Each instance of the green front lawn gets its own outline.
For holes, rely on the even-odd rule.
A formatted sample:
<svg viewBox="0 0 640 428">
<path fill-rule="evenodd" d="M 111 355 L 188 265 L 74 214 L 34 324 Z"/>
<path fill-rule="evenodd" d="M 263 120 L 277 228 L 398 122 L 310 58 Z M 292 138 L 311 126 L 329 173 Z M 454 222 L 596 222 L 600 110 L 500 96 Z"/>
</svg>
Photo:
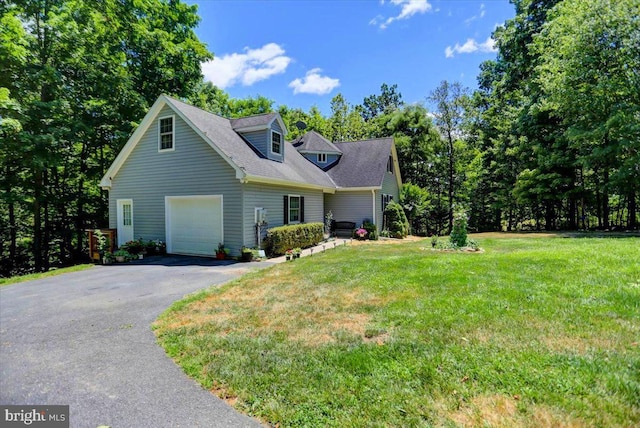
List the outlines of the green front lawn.
<svg viewBox="0 0 640 428">
<path fill-rule="evenodd" d="M 5 278 L 0 278 L 0 287 L 7 285 L 24 282 L 32 280 L 44 278 L 58 275 L 66 273 L 84 270 L 91 268 L 95 265 L 91 264 L 81 264 L 79 265 L 75 265 L 70 267 L 55 269 L 46 272 L 30 274 Z"/>
<path fill-rule="evenodd" d="M 336 249 L 254 273 L 221 288 L 215 288 L 178 302 L 158 319 L 155 328 L 160 343 L 190 376 L 240 410 L 273 425 L 288 426 L 635 426 L 640 425 L 640 238 L 612 239 L 521 239 L 482 239 L 483 253 L 447 253 L 430 251 L 430 240 L 396 245 L 366 245 Z"/>
</svg>

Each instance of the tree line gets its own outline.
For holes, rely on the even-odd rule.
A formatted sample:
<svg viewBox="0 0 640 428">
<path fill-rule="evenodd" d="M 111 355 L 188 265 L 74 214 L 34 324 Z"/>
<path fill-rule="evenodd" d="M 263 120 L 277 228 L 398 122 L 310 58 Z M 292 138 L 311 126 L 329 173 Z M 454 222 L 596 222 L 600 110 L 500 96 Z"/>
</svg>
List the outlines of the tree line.
<svg viewBox="0 0 640 428">
<path fill-rule="evenodd" d="M 401 200 L 415 234 L 430 235 L 450 232 L 455 210 L 466 210 L 471 230 L 636 228 L 640 180 L 640 9 L 637 0 L 512 0 L 517 14 L 493 32 L 498 50 L 497 58 L 480 65 L 477 90 L 472 91 L 457 82 L 444 81 L 419 103 L 405 103 L 397 85 L 382 84 L 380 91 L 353 105 L 340 94 L 333 97 L 328 117 L 315 106 L 307 110 L 280 105 L 263 96 L 236 99 L 203 79 L 199 64 L 214 57 L 193 33 L 199 21 L 196 8 L 173 0 L 131 1 L 43 0 L 0 3 L 0 275 L 4 276 L 76 263 L 86 258 L 86 229 L 106 226 L 108 219 L 107 195 L 97 183 L 155 99 L 163 92 L 225 117 L 237 117 L 278 110 L 289 129 L 288 141 L 313 128 L 334 142 L 391 136 L 395 138 L 404 185 Z M 305 122 L 304 131 L 295 124 Z"/>
</svg>

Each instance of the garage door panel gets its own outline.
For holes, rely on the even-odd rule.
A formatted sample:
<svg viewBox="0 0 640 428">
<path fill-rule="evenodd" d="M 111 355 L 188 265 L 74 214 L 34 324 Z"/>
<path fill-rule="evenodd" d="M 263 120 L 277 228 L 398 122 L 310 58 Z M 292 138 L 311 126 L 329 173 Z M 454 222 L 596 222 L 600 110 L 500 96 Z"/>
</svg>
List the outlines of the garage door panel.
<svg viewBox="0 0 640 428">
<path fill-rule="evenodd" d="M 168 220 L 168 246 L 171 252 L 178 254 L 214 255 L 219 242 L 223 242 L 222 229 L 222 196 L 209 196 L 202 197 L 167 198 Z"/>
</svg>

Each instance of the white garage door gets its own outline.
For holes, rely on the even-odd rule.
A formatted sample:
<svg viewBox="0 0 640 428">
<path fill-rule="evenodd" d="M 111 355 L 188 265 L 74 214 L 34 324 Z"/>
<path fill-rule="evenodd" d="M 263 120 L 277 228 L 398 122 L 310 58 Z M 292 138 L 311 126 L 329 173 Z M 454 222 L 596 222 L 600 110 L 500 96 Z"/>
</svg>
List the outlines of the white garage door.
<svg viewBox="0 0 640 428">
<path fill-rule="evenodd" d="M 223 242 L 223 231 L 222 196 L 200 196 L 166 197 L 166 218 L 167 252 L 177 254 L 202 255 L 214 256 L 219 243 Z"/>
</svg>

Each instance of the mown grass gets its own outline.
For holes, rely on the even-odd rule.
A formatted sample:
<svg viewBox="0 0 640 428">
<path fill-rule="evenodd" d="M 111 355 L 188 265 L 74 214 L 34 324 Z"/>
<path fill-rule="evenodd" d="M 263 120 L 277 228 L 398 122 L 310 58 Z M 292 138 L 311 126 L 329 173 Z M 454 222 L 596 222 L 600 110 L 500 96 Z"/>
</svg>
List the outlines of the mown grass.
<svg viewBox="0 0 640 428">
<path fill-rule="evenodd" d="M 66 273 L 79 271 L 88 269 L 94 266 L 93 264 L 81 264 L 79 265 L 75 265 L 70 267 L 55 269 L 46 272 L 23 275 L 5 278 L 0 278 L 0 287 L 12 284 L 24 282 L 32 280 L 44 278 L 59 275 Z"/>
<path fill-rule="evenodd" d="M 155 326 L 159 341 L 190 376 L 240 410 L 273 425 L 290 426 L 637 426 L 640 422 L 640 238 L 619 239 L 492 239 L 480 241 L 485 253 L 443 253 L 431 251 L 429 241 L 395 245 L 377 245 L 340 248 L 244 277 L 222 288 L 208 290 L 177 303 L 160 317 Z"/>
</svg>

